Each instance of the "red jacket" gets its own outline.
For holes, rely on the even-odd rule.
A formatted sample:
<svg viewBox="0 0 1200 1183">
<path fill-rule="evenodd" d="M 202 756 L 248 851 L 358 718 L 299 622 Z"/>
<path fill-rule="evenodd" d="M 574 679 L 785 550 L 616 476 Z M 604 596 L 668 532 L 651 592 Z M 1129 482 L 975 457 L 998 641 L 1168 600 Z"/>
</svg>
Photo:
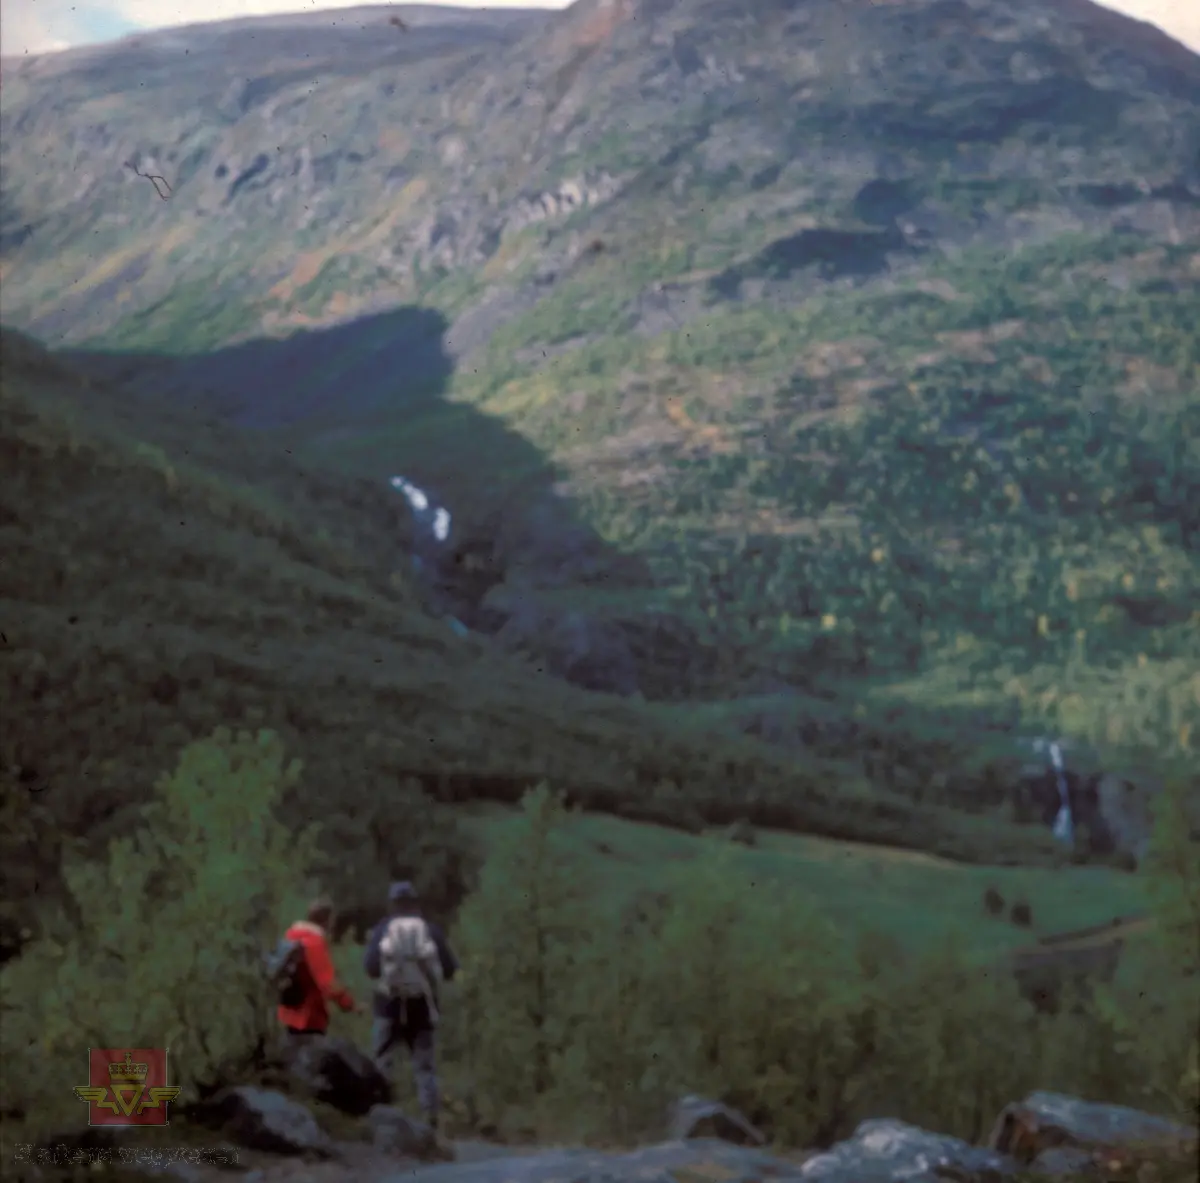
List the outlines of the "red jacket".
<svg viewBox="0 0 1200 1183">
<path fill-rule="evenodd" d="M 334 1002 L 344 1011 L 351 1011 L 355 1005 L 352 994 L 338 983 L 325 932 L 322 928 L 308 921 L 298 921 L 287 930 L 286 939 L 300 942 L 305 949 L 307 971 L 302 977 L 306 995 L 297 1007 L 278 1006 L 278 1020 L 291 1029 L 325 1032 L 330 1024 L 326 1000 Z"/>
</svg>

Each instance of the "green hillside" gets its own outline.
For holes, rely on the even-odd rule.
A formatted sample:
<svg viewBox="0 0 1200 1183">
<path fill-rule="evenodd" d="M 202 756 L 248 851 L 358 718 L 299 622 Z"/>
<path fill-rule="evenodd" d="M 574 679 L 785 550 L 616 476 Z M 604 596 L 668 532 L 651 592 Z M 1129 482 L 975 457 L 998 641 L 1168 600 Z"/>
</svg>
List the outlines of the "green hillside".
<svg viewBox="0 0 1200 1183">
<path fill-rule="evenodd" d="M 784 688 L 834 703 L 844 738 L 825 747 L 902 792 L 925 797 L 939 777 L 960 787 L 956 805 L 982 800 L 981 745 L 996 732 L 1058 732 L 1098 752 L 1097 761 L 1158 773 L 1193 758 L 1200 704 L 1200 353 L 1200 185 L 1190 133 L 1200 109 L 1200 58 L 1158 33 L 1093 5 L 822 2 L 745 7 L 721 0 L 603 5 L 583 0 L 562 13 L 513 16 L 415 9 L 405 35 L 367 23 L 334 31 L 276 27 L 249 53 L 233 25 L 192 32 L 187 61 L 156 36 L 12 67 L 6 81 L 3 261 L 5 320 L 134 383 L 144 403 L 182 405 L 259 430 L 264 444 L 377 483 L 400 470 L 446 499 L 462 538 L 493 561 L 492 577 L 457 614 L 496 632 L 519 600 L 533 617 L 504 643 L 568 678 L 658 700 L 727 702 Z M 541 538 L 547 512 L 598 538 L 608 557 L 589 576 Z M 598 652 L 585 678 L 553 649 L 564 617 L 582 618 Z M 119 145 L 137 170 L 171 177 L 171 199 L 161 201 L 135 172 L 102 165 Z M 140 138 L 145 102 L 163 113 L 160 141 Z M 50 180 L 79 175 L 77 196 Z"/>
<path fill-rule="evenodd" d="M 638 703 L 575 689 L 499 652 L 484 639 L 460 638 L 423 608 L 408 582 L 405 538 L 388 491 L 308 470 L 284 457 L 263 468 L 245 441 L 182 415 L 139 430 L 104 408 L 121 400 L 109 386 L 55 360 L 22 337 L 4 334 L 0 434 L 6 470 L 0 501 L 2 648 L 5 879 L 8 920 L 19 927 L 67 848 L 95 850 L 121 829 L 124 808 L 140 803 L 174 750 L 221 724 L 277 729 L 307 768 L 303 793 L 289 808 L 324 820 L 330 850 L 357 852 L 338 883 L 348 907 L 397 866 L 422 860 L 434 896 L 451 903 L 461 894 L 467 858 L 447 805 L 472 798 L 511 801 L 544 777 L 582 805 L 689 828 L 746 819 L 844 837 L 933 850 L 970 861 L 1047 863 L 1056 857 L 1046 834 L 914 803 L 869 781 L 853 766 L 815 756 L 801 760 L 675 706 Z M 219 471 L 193 458 L 220 456 Z"/>
<path fill-rule="evenodd" d="M 1043 728 L 1150 758 L 1189 749 L 1200 719 L 1200 345 L 1200 280 L 1197 249 L 1110 235 L 1073 237 L 1004 254 L 979 249 L 878 290 L 810 295 L 798 304 L 746 306 L 709 296 L 702 320 L 652 339 L 587 336 L 588 290 L 612 295 L 626 281 L 619 261 L 590 263 L 573 298 L 515 320 L 493 339 L 487 365 L 456 383 L 469 403 L 505 419 L 546 449 L 605 536 L 648 556 L 699 634 L 728 654 L 722 685 L 764 670 L 801 684 L 823 675 L 856 680 L 855 698 L 881 710 L 913 704 Z M 572 338 L 576 347 L 533 365 L 513 366 L 522 344 Z M 613 460 L 647 478 L 624 481 Z M 549 327 L 550 312 L 570 322 Z"/>
</svg>

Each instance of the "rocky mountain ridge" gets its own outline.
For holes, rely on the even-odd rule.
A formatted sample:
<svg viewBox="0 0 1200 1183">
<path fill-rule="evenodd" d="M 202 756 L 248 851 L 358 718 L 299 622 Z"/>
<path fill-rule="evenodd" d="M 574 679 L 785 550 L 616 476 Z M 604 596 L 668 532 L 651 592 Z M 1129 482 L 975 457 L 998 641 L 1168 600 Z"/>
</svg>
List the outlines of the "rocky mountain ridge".
<svg viewBox="0 0 1200 1183">
<path fill-rule="evenodd" d="M 1116 220 L 1178 237 L 1193 233 L 1200 188 L 1195 156 L 1200 59 L 1157 33 L 1085 2 L 993 4 L 988 0 L 907 0 L 891 4 L 771 3 L 749 13 L 725 0 L 582 0 L 561 14 L 502 13 L 397 7 L 174 30 L 7 67 L 3 249 L 8 320 L 56 344 L 97 338 L 152 315 L 141 333 L 179 334 L 166 315 L 181 287 L 210 281 L 239 307 L 238 325 L 209 335 L 218 339 L 344 319 L 418 292 L 432 274 L 454 273 L 494 305 L 497 287 L 521 305 L 546 296 L 596 241 L 630 246 L 706 207 L 708 239 L 691 247 L 698 268 L 727 257 L 712 290 L 731 296 L 745 280 L 824 261 L 825 277 L 870 276 L 934 247 L 947 249 L 982 236 L 1000 244 Z M 989 183 L 1027 188 L 1025 209 L 950 212 L 942 190 L 974 187 L 986 207 Z M 745 240 L 747 219 L 788 230 L 742 261 L 711 238 Z M 216 240 L 253 251 L 211 270 Z M 169 201 L 150 192 L 149 175 L 170 183 Z M 468 330 L 459 354 L 470 357 L 481 342 Z M 513 276 L 533 264 L 532 290 Z M 541 243 L 517 241 L 537 226 Z"/>
<path fill-rule="evenodd" d="M 120 385 L 262 431 L 262 440 L 381 483 L 399 471 L 438 495 L 491 570 L 474 607 L 491 630 L 559 637 L 550 666 L 598 688 L 659 698 L 792 689 L 816 676 L 912 675 L 979 642 L 999 683 L 975 712 L 990 723 L 1037 699 L 1013 680 L 1054 641 L 1049 670 L 1083 629 L 1094 651 L 1171 654 L 1172 693 L 1183 703 L 1200 478 L 1189 446 L 1200 253 L 1200 58 L 1153 30 L 1083 1 L 917 0 L 736 4 L 728 0 L 582 0 L 560 13 L 497 14 L 399 8 L 180 31 L 5 67 L 0 216 L 0 301 L 6 321 L 123 373 Z M 621 577 L 542 521 L 581 518 L 632 560 Z M 480 447 L 476 413 L 504 425 L 511 448 Z M 487 553 L 498 517 L 514 539 L 500 563 Z M 652 611 L 673 623 L 632 630 L 624 623 Z M 1049 556 L 1035 576 L 1015 575 L 1032 555 Z M 1120 582 L 1133 569 L 1146 573 L 1136 594 Z"/>
</svg>

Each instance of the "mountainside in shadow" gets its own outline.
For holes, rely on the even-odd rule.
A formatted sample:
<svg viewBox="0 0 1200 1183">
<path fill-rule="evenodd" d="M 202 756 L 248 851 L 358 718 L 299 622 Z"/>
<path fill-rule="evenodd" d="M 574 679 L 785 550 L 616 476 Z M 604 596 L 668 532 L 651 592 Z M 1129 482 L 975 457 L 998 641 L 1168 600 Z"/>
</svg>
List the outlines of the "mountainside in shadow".
<svg viewBox="0 0 1200 1183">
<path fill-rule="evenodd" d="M 1053 844 L 1039 831 L 965 818 L 868 784 L 850 764 L 797 759 L 687 712 L 580 691 L 427 614 L 411 584 L 411 532 L 390 489 L 262 454 L 255 441 L 180 411 L 125 418 L 113 383 L 58 362 L 26 339 L 6 332 L 0 342 L 0 551 L 0 705 L 0 815 L 3 819 L 0 953 L 10 949 L 41 899 L 56 892 L 63 858 L 102 851 L 186 744 L 219 726 L 273 729 L 306 769 L 288 808 L 322 822 L 339 895 L 349 914 L 406 859 L 422 865 L 432 896 L 454 903 L 469 856 L 445 804 L 478 799 L 512 801 L 544 777 L 581 806 L 693 829 L 741 818 L 931 849 L 975 861 L 1050 863 Z"/>
<path fill-rule="evenodd" d="M 812 729 L 793 712 L 794 689 L 821 685 L 842 721 L 832 746 L 859 759 L 867 728 L 911 709 L 965 725 L 1043 727 L 1152 761 L 1186 756 L 1200 725 L 1196 602 L 1200 602 L 1200 59 L 1162 34 L 1082 0 L 763 0 L 581 0 L 562 13 L 494 13 L 400 7 L 179 30 L 5 66 L 0 263 L 5 321 L 123 375 L 122 385 L 254 428 L 274 447 L 380 482 L 398 471 L 435 490 L 474 539 L 490 534 L 499 505 L 513 535 L 502 578 L 482 591 L 478 619 L 522 649 L 571 618 L 563 652 L 600 651 L 606 687 L 662 697 L 768 696 L 749 726 L 789 743 Z M 606 583 L 538 524 L 561 503 L 650 577 Z M 464 427 L 467 408 L 530 446 L 488 456 Z M 397 337 L 390 313 L 400 306 L 428 309 L 434 342 Z M 652 610 L 649 640 L 625 623 Z"/>
</svg>

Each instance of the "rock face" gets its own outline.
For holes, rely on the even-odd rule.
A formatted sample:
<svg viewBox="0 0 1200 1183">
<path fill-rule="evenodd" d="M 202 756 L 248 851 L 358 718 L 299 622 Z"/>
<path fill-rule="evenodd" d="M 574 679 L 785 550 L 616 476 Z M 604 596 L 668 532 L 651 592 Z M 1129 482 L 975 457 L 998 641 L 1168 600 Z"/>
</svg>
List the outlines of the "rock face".
<svg viewBox="0 0 1200 1183">
<path fill-rule="evenodd" d="M 5 63 L 4 159 L 7 193 L 0 248 L 22 264 L 6 276 L 9 320 L 44 337 L 82 340 L 152 306 L 164 332 L 193 332 L 201 319 L 160 301 L 246 235 L 232 290 L 263 328 L 327 323 L 384 307 L 433 272 L 490 270 L 473 294 L 542 302 L 571 271 L 564 236 L 609 243 L 625 224 L 669 225 L 678 214 L 714 209 L 722 234 L 783 213 L 804 214 L 704 280 L 717 299 L 739 299 L 746 284 L 854 282 L 913 264 L 922 250 L 983 240 L 1005 247 L 1044 230 L 1115 223 L 1194 230 L 1200 179 L 1183 135 L 1200 97 L 1200 61 L 1165 36 L 1091 4 L 1024 0 L 761 3 L 750 10 L 736 0 L 623 0 L 619 4 L 575 3 L 564 13 L 410 9 L 401 33 L 371 8 L 333 25 L 300 15 L 148 33 L 131 40 Z M 44 300 L 64 250 L 97 278 L 53 303 Z M 1049 205 L 1008 206 L 999 191 L 1051 179 L 1056 188 Z M 113 252 L 102 268 L 92 224 L 103 217 Z M 150 136 L 141 117 L 147 101 L 162 115 Z M 227 316 L 228 336 L 260 326 Z M 71 183 L 43 191 L 41 177 L 71 176 Z M 212 285 L 213 311 L 233 293 Z M 822 214 L 815 214 L 813 177 L 820 177 Z M 151 185 L 154 175 L 171 185 L 166 200 Z"/>
<path fill-rule="evenodd" d="M 638 691 L 637 670 L 627 641 L 619 626 L 576 610 L 552 613 L 534 603 L 524 601 L 508 619 L 496 635 L 500 644 L 511 651 L 525 652 L 543 662 L 549 672 L 586 689 L 628 696 Z"/>
<path fill-rule="evenodd" d="M 1090 854 L 1121 855 L 1135 865 L 1145 859 L 1152 828 L 1152 802 L 1160 787 L 1155 777 L 1144 773 L 1135 780 L 1112 771 L 1096 770 L 1091 753 L 1074 753 L 1065 746 L 1066 766 L 1063 773 L 1071 813 L 1076 845 Z M 1060 794 L 1053 769 L 1047 764 L 1029 764 L 1023 767 L 1020 779 L 1010 798 L 1018 819 L 1051 827 L 1060 807 Z"/>
<path fill-rule="evenodd" d="M 491 587 L 474 619 L 478 631 L 491 633 L 503 647 L 535 659 L 549 672 L 584 688 L 626 696 L 640 693 L 655 701 L 679 696 L 682 689 L 696 684 L 715 665 L 715 655 L 700 642 L 684 621 L 665 613 L 651 610 L 578 607 L 555 595 L 553 587 L 504 583 Z M 619 587 L 622 574 L 633 582 L 639 574 L 614 567 L 611 588 Z M 539 578 L 538 571 L 525 571 L 530 580 Z"/>
<path fill-rule="evenodd" d="M 1112 836 L 1115 848 L 1129 853 L 1138 865 L 1145 860 L 1153 827 L 1151 803 L 1151 792 L 1116 774 L 1106 773 L 1099 778 L 1095 787 L 1098 810 Z"/>
</svg>

